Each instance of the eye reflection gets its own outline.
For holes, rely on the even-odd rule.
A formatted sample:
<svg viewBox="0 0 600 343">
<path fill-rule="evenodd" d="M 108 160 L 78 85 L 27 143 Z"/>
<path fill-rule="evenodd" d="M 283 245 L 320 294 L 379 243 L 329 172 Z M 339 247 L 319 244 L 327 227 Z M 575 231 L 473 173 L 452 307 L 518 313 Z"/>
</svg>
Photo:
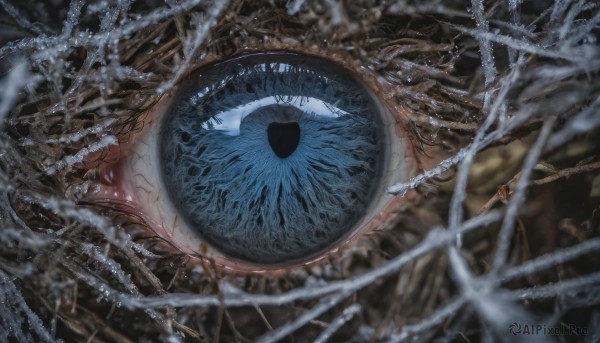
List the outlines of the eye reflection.
<svg viewBox="0 0 600 343">
<path fill-rule="evenodd" d="M 384 192 L 390 184 L 407 179 L 415 165 L 403 129 L 371 87 L 354 73 L 324 58 L 289 52 L 274 51 L 246 54 L 201 68 L 180 84 L 173 98 L 165 99 L 146 119 L 149 129 L 134 141 L 130 153 L 113 173 L 121 176 L 116 187 L 106 187 L 95 196 L 104 196 L 133 205 L 156 233 L 187 254 L 204 257 L 200 252 L 205 244 L 212 248 L 211 256 L 223 265 L 240 270 L 257 270 L 277 268 L 317 260 L 380 224 L 398 200 Z"/>
</svg>

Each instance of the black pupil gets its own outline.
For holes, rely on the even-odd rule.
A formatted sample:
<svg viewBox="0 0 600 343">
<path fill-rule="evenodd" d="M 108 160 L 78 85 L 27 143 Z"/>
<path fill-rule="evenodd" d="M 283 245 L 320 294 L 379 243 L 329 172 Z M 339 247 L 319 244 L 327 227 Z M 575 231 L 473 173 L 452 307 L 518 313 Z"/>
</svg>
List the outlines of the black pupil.
<svg viewBox="0 0 600 343">
<path fill-rule="evenodd" d="M 283 123 L 274 122 L 268 125 L 268 140 L 272 149 L 277 156 L 281 158 L 285 158 L 291 155 L 296 149 L 298 145 L 300 136 L 300 127 L 297 122 Z"/>
</svg>

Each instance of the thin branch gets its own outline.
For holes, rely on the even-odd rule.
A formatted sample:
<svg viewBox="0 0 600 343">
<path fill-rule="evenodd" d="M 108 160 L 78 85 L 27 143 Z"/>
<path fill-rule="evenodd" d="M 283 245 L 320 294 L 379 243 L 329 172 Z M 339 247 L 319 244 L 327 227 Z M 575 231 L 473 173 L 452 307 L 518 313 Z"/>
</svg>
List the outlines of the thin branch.
<svg viewBox="0 0 600 343">
<path fill-rule="evenodd" d="M 527 300 L 546 299 L 565 294 L 566 293 L 575 291 L 589 289 L 592 287 L 598 288 L 600 284 L 600 272 L 597 272 L 583 276 L 577 277 L 541 286 L 539 285 L 529 288 L 512 291 L 508 292 L 511 297 L 523 300 Z M 588 304 L 592 306 L 596 304 Z"/>
<path fill-rule="evenodd" d="M 533 181 L 533 184 L 540 185 L 552 182 L 564 177 L 569 177 L 576 174 L 587 172 L 598 169 L 600 169 L 600 162 L 591 163 L 577 166 L 576 167 L 568 168 L 560 170 L 553 174 L 538 180 Z"/>
<path fill-rule="evenodd" d="M 344 310 L 335 320 L 331 322 L 325 330 L 315 339 L 314 343 L 326 343 L 336 331 L 338 331 L 343 325 L 349 321 L 356 315 L 361 312 L 362 307 L 358 304 L 353 304 Z"/>
<path fill-rule="evenodd" d="M 531 182 L 532 185 L 541 185 L 553 182 L 562 178 L 582 173 L 600 169 L 600 162 L 595 162 L 570 168 L 566 168 L 558 171 L 554 171 L 551 175 Z M 508 200 L 513 190 L 515 184 L 520 176 L 520 171 L 509 181 L 499 187 L 497 192 L 482 206 L 478 213 L 484 213 L 491 209 L 499 200 Z"/>
<path fill-rule="evenodd" d="M 484 37 L 477 37 L 479 41 L 479 45 L 481 56 L 481 62 L 484 70 L 485 82 L 486 88 L 494 82 L 497 71 L 496 70 L 492 48 L 490 40 Z M 489 24 L 487 20 L 484 16 L 484 0 L 472 0 L 471 4 L 477 27 L 481 30 L 485 32 L 489 31 Z"/>
<path fill-rule="evenodd" d="M 38 25 L 33 24 L 26 18 L 24 14 L 5 0 L 0 0 L 0 7 L 4 9 L 9 16 L 22 28 L 38 35 L 43 35 L 49 31 L 48 27 L 40 23 L 37 23 Z M 44 30 L 41 29 L 44 28 Z"/>
<path fill-rule="evenodd" d="M 560 59 L 575 63 L 585 63 L 586 59 L 585 51 L 578 48 L 564 52 L 551 49 L 544 47 L 540 47 L 528 42 L 504 35 L 476 29 L 470 29 L 460 25 L 455 25 L 451 24 L 451 26 L 460 31 L 480 39 L 484 39 L 501 44 L 519 51 L 530 53 L 536 55 L 554 59 Z"/>
<path fill-rule="evenodd" d="M 255 341 L 258 343 L 263 343 L 276 342 L 286 337 L 316 318 L 336 305 L 345 298 L 351 294 L 349 291 L 335 295 L 329 296 L 324 298 L 316 305 L 311 309 L 307 311 L 294 320 L 260 337 Z"/>
<path fill-rule="evenodd" d="M 56 342 L 47 330 L 44 324 L 34 312 L 29 307 L 22 296 L 20 290 L 15 286 L 11 277 L 2 270 L 0 270 L 0 313 L 2 313 L 2 320 L 0 320 L 0 337 L 10 337 L 22 342 L 38 341 L 39 342 Z"/>
<path fill-rule="evenodd" d="M 456 314 L 463 306 L 466 302 L 466 298 L 461 296 L 454 299 L 439 309 L 417 324 L 404 326 L 399 334 L 394 334 L 390 336 L 386 343 L 397 343 L 405 341 L 412 337 L 418 337 L 419 334 L 429 332 L 434 328 L 439 325 L 447 318 Z"/>
<path fill-rule="evenodd" d="M 465 157 L 461 163 L 459 169 L 455 184 L 454 193 L 450 203 L 450 207 L 448 223 L 450 231 L 456 231 L 463 218 L 463 210 L 462 206 L 466 196 L 466 191 L 471 167 L 474 162 L 476 154 L 484 145 L 484 138 L 488 129 L 492 126 L 503 110 L 507 94 L 520 75 L 520 67 L 523 62 L 522 58 L 508 77 L 503 80 L 502 87 L 490 110 L 485 121 L 477 132 L 475 137 L 468 149 Z M 457 246 L 460 247 L 462 243 L 461 235 L 457 235 Z"/>
<path fill-rule="evenodd" d="M 187 40 L 184 40 L 184 46 L 183 50 L 184 54 L 184 60 L 177 68 L 173 76 L 167 81 L 157 88 L 157 94 L 162 94 L 167 90 L 172 88 L 188 70 L 199 48 L 208 40 L 211 29 L 217 24 L 217 19 L 228 5 L 229 1 L 224 0 L 218 1 L 210 8 L 206 17 L 200 17 L 198 14 L 194 19 L 195 30 Z"/>
<path fill-rule="evenodd" d="M 510 202 L 508 206 L 498 238 L 498 245 L 492 266 L 492 273 L 497 273 L 500 268 L 504 266 L 510 247 L 510 240 L 512 236 L 514 227 L 515 219 L 519 210 L 522 206 L 526 198 L 525 193 L 534 167 L 538 162 L 543 151 L 546 143 L 552 131 L 556 117 L 551 117 L 546 120 L 538 137 L 527 156 L 523 165 L 520 177 L 518 181 Z"/>
<path fill-rule="evenodd" d="M 0 130 L 4 125 L 5 119 L 8 114 L 13 108 L 19 97 L 19 92 L 21 92 L 23 88 L 33 86 L 40 81 L 40 77 L 35 75 L 30 74 L 28 64 L 25 62 L 20 62 L 13 67 L 7 76 L 0 81 L 0 92 L 2 96 L 0 99 Z"/>
<path fill-rule="evenodd" d="M 410 120 L 418 123 L 428 124 L 435 127 L 448 128 L 453 130 L 476 131 L 480 128 L 478 124 L 456 122 L 443 120 L 423 115 L 416 115 L 412 117 L 411 116 Z"/>
<path fill-rule="evenodd" d="M 48 175 L 52 175 L 61 170 L 70 168 L 79 163 L 83 162 L 86 157 L 91 154 L 107 148 L 112 145 L 118 144 L 118 139 L 114 136 L 111 135 L 100 138 L 99 142 L 93 143 L 88 146 L 83 148 L 73 155 L 69 155 L 58 161 L 54 165 L 49 167 L 46 171 Z"/>
<path fill-rule="evenodd" d="M 498 278 L 499 282 L 504 283 L 522 277 L 530 276 L 542 270 L 550 268 L 557 264 L 566 262 L 594 252 L 600 251 L 600 238 L 594 238 L 571 247 L 566 248 L 546 254 L 526 262 L 519 266 L 511 268 L 501 273 Z"/>
<path fill-rule="evenodd" d="M 454 236 L 444 229 L 440 228 L 432 230 L 429 234 L 419 245 L 370 271 L 359 276 L 345 280 L 330 282 L 323 286 L 297 288 L 289 292 L 275 295 L 251 294 L 246 293 L 232 286 L 227 287 L 222 300 L 217 296 L 211 295 L 200 295 L 171 293 L 163 296 L 149 296 L 142 298 L 132 297 L 128 295 L 121 295 L 120 300 L 124 306 L 131 308 L 157 308 L 166 306 L 181 307 L 219 306 L 223 304 L 229 307 L 251 306 L 264 305 L 278 306 L 296 301 L 313 299 L 337 293 L 355 292 L 371 284 L 376 280 L 382 277 L 396 272 L 405 265 L 426 254 L 448 245 L 454 241 Z M 464 222 L 457 232 L 464 233 L 489 224 L 502 218 L 502 214 L 498 212 L 490 212 Z"/>
<path fill-rule="evenodd" d="M 550 150 L 560 146 L 571 139 L 575 136 L 595 129 L 600 126 L 600 115 L 598 115 L 600 108 L 600 96 L 597 96 L 589 106 L 585 108 L 575 115 L 571 117 L 561 130 L 553 134 L 548 143 L 546 149 Z"/>
</svg>

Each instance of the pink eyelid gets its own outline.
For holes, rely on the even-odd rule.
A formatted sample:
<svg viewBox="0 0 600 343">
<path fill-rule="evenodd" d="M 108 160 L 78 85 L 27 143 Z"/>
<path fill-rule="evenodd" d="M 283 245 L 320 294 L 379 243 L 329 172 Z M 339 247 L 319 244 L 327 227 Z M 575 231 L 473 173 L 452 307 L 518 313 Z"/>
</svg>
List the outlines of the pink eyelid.
<svg viewBox="0 0 600 343">
<path fill-rule="evenodd" d="M 165 94 L 151 110 L 143 114 L 138 120 L 143 124 L 141 129 L 123 136 L 118 147 L 108 152 L 108 158 L 98 166 L 98 189 L 87 196 L 86 200 L 93 202 L 108 202 L 142 220 L 146 227 L 153 233 L 170 243 L 168 246 L 190 256 L 190 263 L 199 263 L 214 261 L 216 265 L 239 273 L 256 272 L 274 272 L 288 269 L 291 265 L 271 265 L 267 266 L 251 264 L 230 259 L 211 249 L 196 236 L 176 214 L 176 210 L 170 202 L 166 190 L 162 184 L 158 169 L 153 163 L 159 163 L 156 154 L 156 138 L 157 123 L 171 101 L 171 96 Z M 335 254 L 343 248 L 384 224 L 391 219 L 393 213 L 406 201 L 407 197 L 395 197 L 386 193 L 385 188 L 396 182 L 403 181 L 416 173 L 420 162 L 416 161 L 415 153 L 403 123 L 406 119 L 391 115 L 387 108 L 387 135 L 393 136 L 391 141 L 398 143 L 387 152 L 391 157 L 387 174 L 383 176 L 383 185 L 369 214 L 352 234 L 329 251 L 299 264 L 303 265 L 322 260 Z"/>
<path fill-rule="evenodd" d="M 161 196 L 156 189 L 160 180 L 157 175 L 143 175 L 144 170 L 139 170 L 140 164 L 145 160 L 150 160 L 150 156 L 145 156 L 144 147 L 148 145 L 148 137 L 154 127 L 154 123 L 159 119 L 161 113 L 170 100 L 169 95 L 164 95 L 160 101 L 153 106 L 152 110 L 142 114 L 138 120 L 143 123 L 142 128 L 131 133 L 125 133 L 119 142 L 119 146 L 108 151 L 106 156 L 97 168 L 98 172 L 98 186 L 96 190 L 86 196 L 86 200 L 93 202 L 108 202 L 120 209 L 130 213 L 139 219 L 157 235 L 170 243 L 174 243 L 181 239 L 175 232 L 178 225 L 176 215 L 164 215 L 165 209 L 158 205 L 162 201 Z M 180 244 L 172 244 L 184 253 L 194 254 L 196 250 L 188 249 Z"/>
</svg>

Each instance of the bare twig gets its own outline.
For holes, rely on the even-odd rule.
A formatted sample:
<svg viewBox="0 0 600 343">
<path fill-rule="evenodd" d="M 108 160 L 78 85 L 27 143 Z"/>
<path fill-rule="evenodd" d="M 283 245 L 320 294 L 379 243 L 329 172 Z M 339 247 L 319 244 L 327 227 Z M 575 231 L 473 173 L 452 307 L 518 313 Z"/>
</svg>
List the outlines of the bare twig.
<svg viewBox="0 0 600 343">
<path fill-rule="evenodd" d="M 496 273 L 504 266 L 509 250 L 511 238 L 514 226 L 514 221 L 518 211 L 525 201 L 525 194 L 529 181 L 530 176 L 544 149 L 546 143 L 551 133 L 556 118 L 550 117 L 545 123 L 537 139 L 526 158 L 522 169 L 521 174 L 510 202 L 507 209 L 499 235 L 496 253 L 492 267 L 492 273 Z"/>
<path fill-rule="evenodd" d="M 490 40 L 484 37 L 478 37 L 481 56 L 481 61 L 483 66 L 485 79 L 485 85 L 488 86 L 494 82 L 497 71 L 495 65 L 492 48 Z M 484 16 L 484 2 L 481 0 L 472 0 L 471 4 L 477 27 L 486 33 L 489 29 L 489 24 L 487 20 Z"/>
<path fill-rule="evenodd" d="M 323 343 L 327 342 L 336 331 L 360 312 L 362 308 L 359 304 L 353 304 L 344 310 L 340 316 L 339 316 L 327 326 L 327 328 L 315 339 L 314 343 Z"/>
<path fill-rule="evenodd" d="M 284 338 L 293 332 L 302 327 L 336 305 L 345 298 L 351 294 L 348 292 L 325 297 L 315 306 L 301 315 L 293 321 L 286 324 L 257 339 L 256 342 L 263 343 L 272 342 L 276 342 Z"/>
</svg>

